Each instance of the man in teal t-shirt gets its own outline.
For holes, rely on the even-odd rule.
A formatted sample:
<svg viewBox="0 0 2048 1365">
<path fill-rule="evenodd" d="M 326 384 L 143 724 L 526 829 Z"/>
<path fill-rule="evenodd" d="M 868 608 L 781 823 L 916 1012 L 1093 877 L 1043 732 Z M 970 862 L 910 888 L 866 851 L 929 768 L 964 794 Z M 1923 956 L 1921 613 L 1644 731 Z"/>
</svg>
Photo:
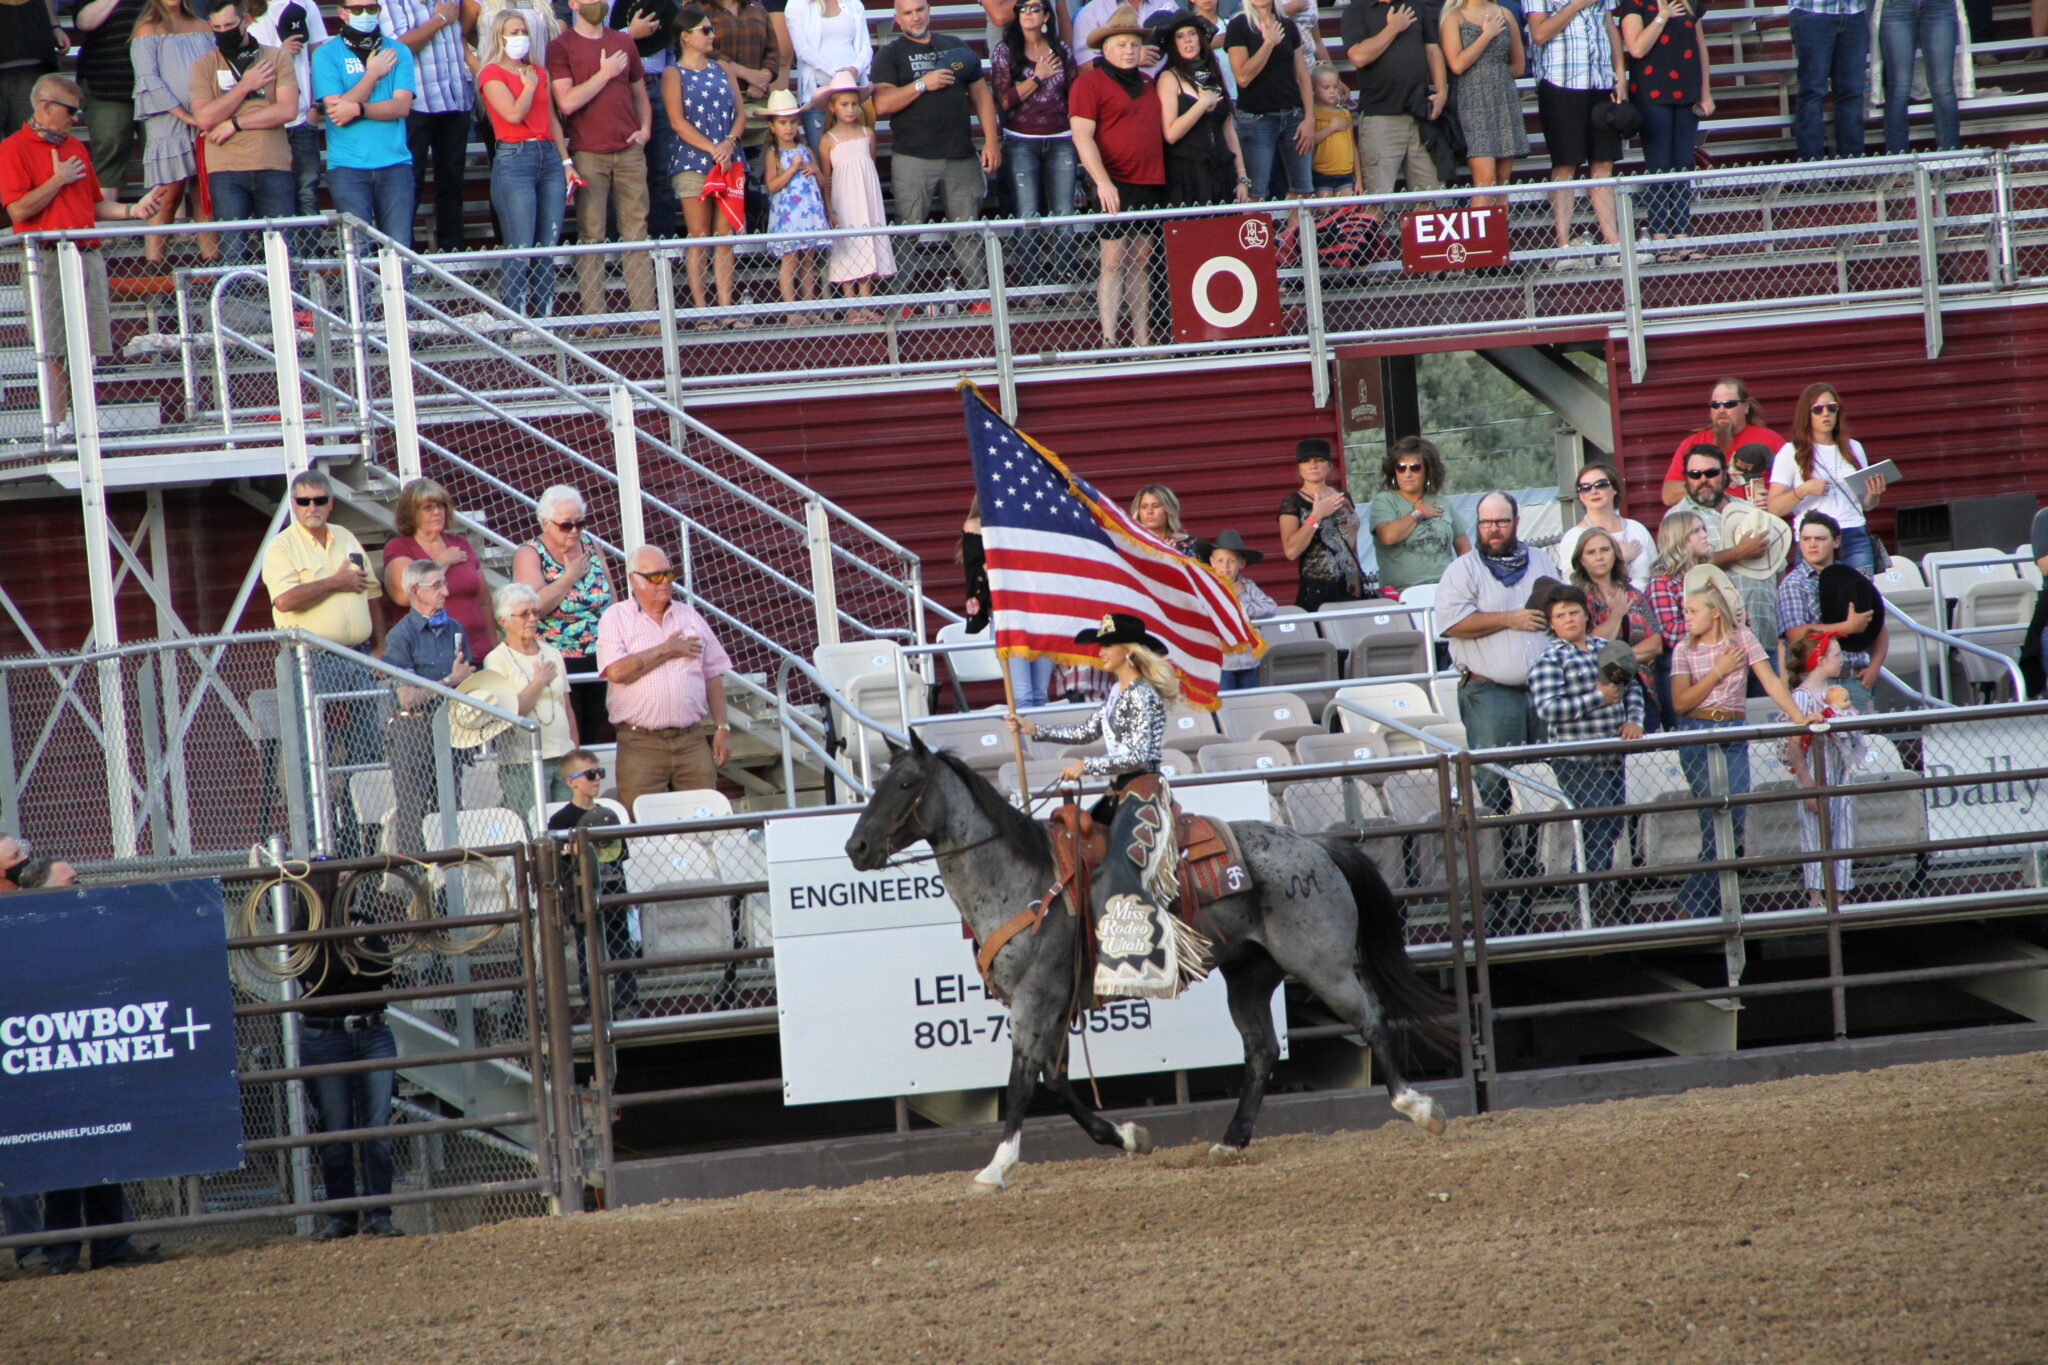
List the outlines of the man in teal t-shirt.
<svg viewBox="0 0 2048 1365">
<path fill-rule="evenodd" d="M 312 96 L 323 108 L 327 125 L 328 186 L 336 209 L 372 224 L 390 237 L 410 247 L 416 195 L 406 122 L 416 88 L 415 60 L 408 48 L 379 34 L 377 0 L 341 0 L 339 35 L 315 49 L 311 61 Z"/>
</svg>

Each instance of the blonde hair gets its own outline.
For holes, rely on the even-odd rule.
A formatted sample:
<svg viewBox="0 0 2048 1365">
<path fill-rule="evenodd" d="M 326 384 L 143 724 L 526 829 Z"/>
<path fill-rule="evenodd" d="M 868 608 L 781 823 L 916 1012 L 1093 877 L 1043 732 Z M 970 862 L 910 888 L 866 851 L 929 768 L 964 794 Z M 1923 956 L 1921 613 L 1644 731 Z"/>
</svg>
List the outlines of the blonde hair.
<svg viewBox="0 0 2048 1365">
<path fill-rule="evenodd" d="M 534 20 L 524 9 L 506 8 L 487 13 L 484 18 L 485 34 L 480 46 L 479 59 L 480 67 L 492 65 L 504 59 L 504 28 L 509 21 L 516 18 L 526 23 L 529 36 L 533 36 Z"/>
<path fill-rule="evenodd" d="M 1164 703 L 1171 704 L 1181 698 L 1181 686 L 1179 676 L 1164 657 L 1143 645 L 1133 644 L 1128 646 L 1131 661 L 1141 680 L 1157 694 Z"/>
<path fill-rule="evenodd" d="M 1156 497 L 1162 505 L 1166 513 L 1167 532 L 1170 537 L 1183 534 L 1180 512 L 1181 508 L 1179 499 L 1173 491 L 1164 485 L 1153 484 L 1142 487 L 1133 497 L 1129 507 L 1129 514 L 1134 521 L 1139 519 L 1139 509 L 1145 497 L 1149 495 Z"/>
<path fill-rule="evenodd" d="M 1689 511 L 1673 511 L 1664 518 L 1657 533 L 1658 557 L 1656 567 L 1661 574 L 1681 577 L 1694 566 L 1704 561 L 1690 549 L 1689 542 L 1694 527 L 1705 528 L 1704 520 L 1696 513 Z"/>
<path fill-rule="evenodd" d="M 1714 586 L 1703 586 L 1686 591 L 1686 601 L 1700 600 L 1710 603 L 1721 625 L 1721 635 L 1732 640 L 1741 628 L 1735 619 L 1723 594 Z"/>
</svg>

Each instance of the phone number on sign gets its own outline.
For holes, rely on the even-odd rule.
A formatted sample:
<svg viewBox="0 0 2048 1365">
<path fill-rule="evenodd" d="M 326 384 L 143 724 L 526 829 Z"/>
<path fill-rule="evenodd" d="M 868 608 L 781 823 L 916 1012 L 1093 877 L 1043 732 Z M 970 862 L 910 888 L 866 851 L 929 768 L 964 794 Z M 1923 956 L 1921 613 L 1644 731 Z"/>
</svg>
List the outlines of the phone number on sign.
<svg viewBox="0 0 2048 1365">
<path fill-rule="evenodd" d="M 915 1046 L 921 1050 L 1001 1041 L 1008 1033 L 1010 1020 L 1006 1013 L 986 1015 L 979 1021 L 966 1017 L 916 1023 L 913 1033 Z M 1096 1034 L 1145 1030 L 1152 1026 L 1151 1008 L 1148 999 L 1114 1001 L 1075 1020 L 1069 1026 L 1070 1033 L 1079 1034 L 1084 1030 Z"/>
</svg>

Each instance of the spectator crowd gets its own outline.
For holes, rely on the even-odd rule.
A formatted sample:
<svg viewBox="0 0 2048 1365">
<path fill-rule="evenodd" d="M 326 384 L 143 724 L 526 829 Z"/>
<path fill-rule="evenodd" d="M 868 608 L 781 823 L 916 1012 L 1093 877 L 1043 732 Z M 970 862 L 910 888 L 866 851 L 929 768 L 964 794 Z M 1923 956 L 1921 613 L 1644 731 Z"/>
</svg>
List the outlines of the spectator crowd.
<svg viewBox="0 0 2048 1365">
<path fill-rule="evenodd" d="M 893 37 L 877 46 L 860 0 L 341 0 L 326 14 L 314 0 L 26 0 L 0 10 L 0 194 L 16 231 L 80 229 L 110 217 L 193 222 L 201 257 L 236 261 L 251 247 L 199 225 L 317 212 L 323 181 L 331 204 L 405 243 L 450 252 L 473 246 L 463 210 L 471 138 L 488 151 L 492 244 L 513 253 L 498 270 L 503 302 L 529 317 L 558 311 L 557 247 L 571 208 L 582 243 L 776 232 L 784 303 L 807 304 L 836 284 L 856 321 L 878 316 L 863 300 L 923 275 L 981 294 L 987 266 L 979 241 L 956 234 L 947 260 L 924 260 L 914 237 L 810 236 L 829 229 L 978 219 L 991 188 L 1000 214 L 1030 221 L 1076 213 L 1442 188 L 1463 156 L 1476 188 L 1504 184 L 1530 148 L 1517 78 L 1531 76 L 1549 167 L 1554 225 L 1560 269 L 1583 269 L 1622 250 L 1611 190 L 1591 192 L 1595 240 L 1575 238 L 1574 178 L 1609 176 L 1633 135 L 1649 172 L 1690 170 L 1701 120 L 1714 115 L 1713 75 L 1696 0 L 1350 0 L 1335 53 L 1320 34 L 1316 0 L 1089 0 L 985 0 L 984 54 L 933 23 L 928 0 L 896 0 Z M 1881 92 L 1886 151 L 1904 151 L 1915 55 L 1924 58 L 1939 148 L 1958 146 L 1957 97 L 1970 91 L 1969 33 L 1987 31 L 1963 0 L 1793 0 L 1789 23 L 1799 77 L 1791 122 L 1800 157 L 1828 156 L 1822 101 L 1832 96 L 1835 156 L 1861 154 L 1867 90 Z M 1098 227 L 1098 315 L 1106 341 L 1150 345 L 1160 317 L 1152 222 Z M 1674 183 L 1645 195 L 1646 257 L 1684 259 L 1690 192 Z M 691 302 L 727 310 L 701 325 L 738 326 L 730 247 L 687 252 Z M 1060 235 L 1040 229 L 1018 239 L 1006 268 L 1012 285 L 1058 282 Z M 589 253 L 574 268 L 581 314 L 612 314 L 607 259 Z M 621 260 L 625 306 L 644 314 L 654 303 L 653 263 L 639 251 Z M 890 130 L 888 202 L 878 172 L 876 125 Z M 125 207 L 118 199 L 138 161 L 145 192 Z M 144 268 L 164 269 L 165 239 L 151 237 Z"/>
</svg>

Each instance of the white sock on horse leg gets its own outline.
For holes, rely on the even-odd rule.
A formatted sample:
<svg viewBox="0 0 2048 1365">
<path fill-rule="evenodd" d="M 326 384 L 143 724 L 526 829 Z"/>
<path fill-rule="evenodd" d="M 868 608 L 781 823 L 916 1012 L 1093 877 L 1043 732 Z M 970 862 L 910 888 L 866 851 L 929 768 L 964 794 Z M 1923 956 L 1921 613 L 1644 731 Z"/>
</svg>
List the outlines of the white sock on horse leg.
<svg viewBox="0 0 2048 1365">
<path fill-rule="evenodd" d="M 1021 1144 L 1021 1133 L 1005 1139 L 1000 1143 L 992 1160 L 975 1178 L 975 1184 L 996 1189 L 1006 1188 L 1007 1174 L 1020 1162 Z"/>
</svg>

